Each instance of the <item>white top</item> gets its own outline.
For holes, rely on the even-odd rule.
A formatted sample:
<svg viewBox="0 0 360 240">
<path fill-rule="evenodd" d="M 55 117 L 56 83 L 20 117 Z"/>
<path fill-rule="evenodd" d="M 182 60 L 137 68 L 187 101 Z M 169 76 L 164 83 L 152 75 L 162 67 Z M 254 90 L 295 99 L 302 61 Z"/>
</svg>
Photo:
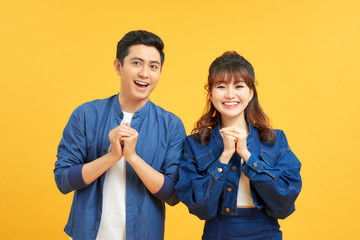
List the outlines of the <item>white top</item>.
<svg viewBox="0 0 360 240">
<path fill-rule="evenodd" d="M 250 194 L 250 182 L 249 180 L 241 170 L 240 172 L 240 177 L 238 190 L 237 201 L 237 206 L 238 208 L 247 207 L 255 207 L 253 203 L 253 201 Z M 241 167 L 244 163 L 244 161 L 242 158 L 241 161 Z"/>
<path fill-rule="evenodd" d="M 103 193 L 103 203 L 101 220 L 99 229 L 98 234 L 96 240 L 110 240 L 114 239 L 121 240 L 125 240 L 126 238 L 126 169 L 126 161 L 124 157 L 123 157 L 106 171 Z M 124 115 L 122 123 L 130 123 L 133 116 L 134 115 L 123 111 Z M 108 151 L 111 151 L 111 146 L 110 144 Z"/>
</svg>

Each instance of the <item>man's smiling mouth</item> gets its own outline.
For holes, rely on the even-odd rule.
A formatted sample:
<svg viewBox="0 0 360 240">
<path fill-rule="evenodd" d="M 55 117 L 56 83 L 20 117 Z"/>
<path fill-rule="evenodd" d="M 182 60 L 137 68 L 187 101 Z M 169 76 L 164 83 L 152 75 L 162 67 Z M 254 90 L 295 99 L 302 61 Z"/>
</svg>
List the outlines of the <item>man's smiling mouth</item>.
<svg viewBox="0 0 360 240">
<path fill-rule="evenodd" d="M 134 81 L 135 85 L 142 88 L 147 87 L 151 84 L 148 83 L 139 81 Z"/>
</svg>

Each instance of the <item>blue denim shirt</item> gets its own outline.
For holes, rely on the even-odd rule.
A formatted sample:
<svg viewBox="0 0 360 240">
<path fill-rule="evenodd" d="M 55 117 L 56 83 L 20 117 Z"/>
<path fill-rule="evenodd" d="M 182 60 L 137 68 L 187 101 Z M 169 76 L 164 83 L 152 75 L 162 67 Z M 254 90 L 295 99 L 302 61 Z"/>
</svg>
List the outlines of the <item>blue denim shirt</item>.
<svg viewBox="0 0 360 240">
<path fill-rule="evenodd" d="M 258 130 L 249 124 L 250 132 L 247 138 L 247 145 L 251 155 L 246 164 L 241 165 L 240 156 L 235 152 L 228 164 L 223 164 L 218 160 L 223 151 L 223 140 L 219 130 L 219 125 L 215 128 L 211 130 L 211 139 L 208 145 L 204 145 L 188 136 L 185 142 L 185 152 L 180 165 L 179 176 L 179 180 L 176 186 L 177 195 L 182 202 L 187 205 L 190 211 L 201 219 L 207 220 L 213 218 L 219 214 L 224 215 L 233 216 L 237 216 L 237 194 L 241 170 L 249 178 L 250 182 L 251 195 L 254 205 L 260 209 L 264 209 L 270 217 L 283 219 L 289 215 L 295 210 L 294 203 L 301 189 L 302 183 L 300 173 L 301 164 L 291 150 L 283 131 L 275 129 L 276 137 L 275 145 L 272 146 L 260 141 Z"/>
<path fill-rule="evenodd" d="M 102 203 L 103 187 L 106 173 L 87 186 L 83 181 L 81 171 L 84 164 L 92 161 L 106 154 L 110 143 L 108 136 L 109 132 L 120 124 L 123 117 L 123 113 L 116 95 L 106 99 L 92 101 L 79 106 L 72 114 L 64 130 L 58 149 L 57 159 L 54 170 L 56 183 L 60 191 L 65 194 L 75 190 L 72 206 L 65 232 L 75 240 L 87 240 L 96 239 L 102 213 Z M 134 113 L 130 126 L 139 132 L 136 149 L 137 154 L 153 168 L 176 182 L 178 178 L 178 169 L 183 150 L 184 141 L 186 136 L 184 127 L 180 119 L 172 113 L 168 112 L 148 101 L 141 109 Z M 164 231 L 165 204 L 149 192 L 129 163 L 127 163 L 126 170 L 126 240 L 141 239 L 157 240 L 163 239 Z"/>
</svg>

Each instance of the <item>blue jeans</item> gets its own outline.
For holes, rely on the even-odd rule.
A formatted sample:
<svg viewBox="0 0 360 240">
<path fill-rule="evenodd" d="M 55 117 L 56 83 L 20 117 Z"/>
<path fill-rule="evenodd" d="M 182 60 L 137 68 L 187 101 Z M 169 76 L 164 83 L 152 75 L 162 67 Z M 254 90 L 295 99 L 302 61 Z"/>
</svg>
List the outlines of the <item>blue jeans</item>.
<svg viewBox="0 0 360 240">
<path fill-rule="evenodd" d="M 202 239 L 205 240 L 282 240 L 282 233 L 280 229 L 277 219 L 272 218 L 267 215 L 264 210 L 260 210 L 256 208 L 238 208 L 238 215 L 234 216 L 230 216 L 220 215 L 212 219 L 205 222 L 204 232 Z"/>
</svg>

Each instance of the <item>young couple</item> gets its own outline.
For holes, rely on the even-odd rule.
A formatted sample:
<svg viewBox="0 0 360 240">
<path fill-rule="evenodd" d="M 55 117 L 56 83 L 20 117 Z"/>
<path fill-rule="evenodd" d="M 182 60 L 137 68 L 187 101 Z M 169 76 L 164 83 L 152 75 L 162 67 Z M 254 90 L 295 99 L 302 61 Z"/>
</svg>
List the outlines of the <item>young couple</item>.
<svg viewBox="0 0 360 240">
<path fill-rule="evenodd" d="M 294 203 L 301 189 L 300 163 L 290 149 L 285 136 L 281 130 L 272 130 L 267 117 L 259 105 L 255 84 L 254 70 L 250 63 L 235 52 L 226 52 L 211 64 L 206 88 L 208 92 L 206 111 L 197 123 L 190 136 L 186 137 L 184 126 L 178 117 L 151 102 L 149 96 L 158 83 L 164 61 L 163 42 L 157 35 L 146 31 L 133 31 L 128 33 L 119 41 L 114 67 L 121 80 L 120 93 L 107 99 L 92 101 L 79 106 L 72 114 L 66 126 L 60 143 L 54 170 L 56 183 L 61 192 L 65 194 L 74 191 L 73 203 L 65 231 L 73 240 L 110 240 L 114 239 L 141 240 L 159 240 L 164 238 L 165 202 L 174 205 L 181 201 L 189 207 L 189 211 L 205 221 L 203 239 L 283 239 L 277 219 L 286 217 L 294 211 Z"/>
</svg>

